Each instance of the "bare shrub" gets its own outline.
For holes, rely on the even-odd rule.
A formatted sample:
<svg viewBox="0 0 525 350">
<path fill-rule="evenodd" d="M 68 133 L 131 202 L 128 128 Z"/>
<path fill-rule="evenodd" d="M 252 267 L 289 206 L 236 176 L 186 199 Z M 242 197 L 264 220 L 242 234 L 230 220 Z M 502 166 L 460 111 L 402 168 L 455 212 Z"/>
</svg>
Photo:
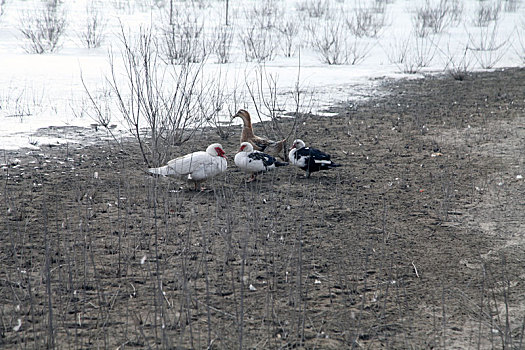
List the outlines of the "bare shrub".
<svg viewBox="0 0 525 350">
<path fill-rule="evenodd" d="M 347 39 L 346 63 L 353 65 L 359 64 L 365 60 L 368 55 L 374 44 L 364 39 L 358 38 L 357 37 L 353 38 L 351 37 Z"/>
<path fill-rule="evenodd" d="M 495 22 L 485 27 L 479 27 L 476 34 L 468 33 L 469 41 L 469 48 L 473 53 L 475 58 L 482 68 L 487 69 L 493 68 L 503 57 L 507 50 L 508 39 L 503 40 L 499 38 L 498 29 L 498 23 Z"/>
<path fill-rule="evenodd" d="M 222 64 L 230 62 L 230 57 L 234 34 L 234 27 L 230 26 L 218 26 L 215 32 L 215 39 L 212 45 L 214 52 L 217 58 L 217 62 Z"/>
<path fill-rule="evenodd" d="M 87 48 L 95 48 L 100 47 L 105 37 L 105 31 L 107 24 L 107 19 L 103 15 L 99 8 L 93 3 L 87 5 L 86 10 L 87 15 L 85 23 L 84 31 L 80 33 L 80 38 L 81 40 Z"/>
<path fill-rule="evenodd" d="M 469 54 L 469 49 L 467 44 L 462 51 L 460 55 L 456 55 L 451 52 L 450 48 L 448 48 L 447 53 L 447 61 L 445 67 L 445 71 L 455 79 L 460 81 L 464 80 L 468 77 L 472 70 L 472 59 Z"/>
<path fill-rule="evenodd" d="M 164 55 L 169 62 L 173 64 L 182 64 L 188 62 L 195 63 L 202 62 L 208 54 L 207 48 L 205 44 L 203 32 L 204 24 L 202 20 L 190 13 L 179 13 L 173 17 L 172 23 L 166 25 L 161 28 L 163 41 L 162 50 Z"/>
<path fill-rule="evenodd" d="M 366 57 L 371 49 L 371 45 L 367 42 L 353 35 L 350 29 L 341 18 L 334 17 L 332 20 L 327 21 L 322 27 L 315 24 L 308 25 L 307 28 L 310 34 L 313 48 L 319 53 L 323 62 L 330 64 L 357 64 L 363 61 Z"/>
<path fill-rule="evenodd" d="M 462 8 L 456 0 L 440 0 L 436 3 L 432 3 L 430 0 L 426 0 L 425 4 L 420 7 L 417 7 L 415 14 L 413 17 L 413 22 L 415 31 L 419 37 L 424 37 L 432 33 L 436 34 L 442 32 L 458 18 L 461 17 Z"/>
<path fill-rule="evenodd" d="M 121 35 L 122 47 L 120 64 L 126 69 L 123 77 L 118 71 L 119 63 L 115 62 L 115 57 L 110 53 L 110 63 L 111 75 L 107 79 L 109 85 L 108 89 L 120 111 L 123 121 L 132 135 L 138 142 L 145 164 L 149 165 L 157 165 L 165 161 L 168 147 L 187 142 L 205 122 L 202 106 L 207 106 L 209 97 L 205 94 L 210 83 L 202 81 L 202 65 L 187 63 L 176 66 L 168 64 L 163 64 L 159 53 L 158 46 L 151 29 L 141 29 L 136 38 L 132 38 L 121 29 Z M 106 121 L 103 111 L 99 115 L 102 124 Z M 92 102 L 95 101 L 86 89 Z"/>
<path fill-rule="evenodd" d="M 284 11 L 277 0 L 264 0 L 262 1 L 257 1 L 247 14 L 247 18 L 250 18 L 250 22 L 257 24 L 258 27 L 267 29 L 271 29 L 275 27 L 278 22 L 284 15 Z"/>
<path fill-rule="evenodd" d="M 450 5 L 450 10 L 449 14 L 451 19 L 451 25 L 453 26 L 457 26 L 463 22 L 463 13 L 464 11 L 463 2 L 462 2 L 458 0 L 451 0 Z"/>
<path fill-rule="evenodd" d="M 115 131 L 117 124 L 114 124 L 113 116 L 116 114 L 114 108 L 115 97 L 111 89 L 107 87 L 97 95 L 94 95 L 89 91 L 81 74 L 82 83 L 87 95 L 87 99 L 83 99 L 81 109 L 77 105 L 71 106 L 72 113 L 78 118 L 82 118 L 86 116 L 94 122 L 90 126 L 97 131 L 100 129 L 105 130 L 107 133 L 119 147 L 121 151 L 123 150 L 122 143 Z"/>
<path fill-rule="evenodd" d="M 388 47 L 382 47 L 386 54 L 390 63 L 399 64 L 403 64 L 406 60 L 408 55 L 410 42 L 410 38 L 401 39 L 394 37 L 388 43 Z"/>
<path fill-rule="evenodd" d="M 240 39 L 243 44 L 246 62 L 250 61 L 265 62 L 273 60 L 275 57 L 278 45 L 277 37 L 273 30 L 262 27 L 258 24 L 254 24 L 246 28 L 240 33 Z"/>
<path fill-rule="evenodd" d="M 387 4 L 393 2 L 390 0 L 374 0 L 373 4 L 371 5 L 371 9 L 376 13 L 381 14 L 385 14 L 387 6 Z"/>
<path fill-rule="evenodd" d="M 389 59 L 390 63 L 396 64 L 400 71 L 404 73 L 413 74 L 420 72 L 422 68 L 429 66 L 436 54 L 437 46 L 433 41 L 425 37 L 420 37 L 413 32 L 412 35 L 402 40 L 395 40 L 393 45 L 387 49 L 386 53 Z"/>
<path fill-rule="evenodd" d="M 500 15 L 501 7 L 501 2 L 499 1 L 494 2 L 488 1 L 479 1 L 477 9 L 473 19 L 473 25 L 480 27 L 487 27 L 491 22 L 495 22 L 499 19 Z"/>
<path fill-rule="evenodd" d="M 223 75 L 222 68 L 210 75 L 209 73 L 205 79 L 204 76 L 199 84 L 198 89 L 200 95 L 197 99 L 199 113 L 203 116 L 203 125 L 207 125 L 212 126 L 219 137 L 224 140 L 228 139 L 231 134 L 230 126 L 231 124 L 231 117 L 235 112 L 229 110 L 225 112 L 228 101 L 228 107 L 235 98 L 237 90 L 229 91 L 226 85 L 228 80 Z"/>
<path fill-rule="evenodd" d="M 330 4 L 328 0 L 307 0 L 302 2 L 298 2 L 297 7 L 297 11 L 305 13 L 311 18 L 320 18 L 326 15 L 330 10 Z"/>
<path fill-rule="evenodd" d="M 275 0 L 266 0 L 255 2 L 254 6 L 245 13 L 245 16 L 250 19 L 249 24 L 243 28 L 240 34 L 240 40 L 243 44 L 246 61 L 266 62 L 274 59 L 279 45 L 277 37 L 278 31 L 277 26 L 283 16 L 283 10 L 279 3 Z"/>
<path fill-rule="evenodd" d="M 343 34 L 344 28 L 341 22 L 329 21 L 324 25 L 320 27 L 314 24 L 307 25 L 307 28 L 312 38 L 312 45 L 319 54 L 324 62 L 330 64 L 341 64 L 345 62 L 344 51 L 344 39 Z"/>
<path fill-rule="evenodd" d="M 277 25 L 276 29 L 281 35 L 281 39 L 280 41 L 283 52 L 286 57 L 290 57 L 294 55 L 296 47 L 296 43 L 299 32 L 301 28 L 300 24 L 297 20 L 293 19 L 289 19 L 281 22 Z"/>
<path fill-rule="evenodd" d="M 54 0 L 45 3 L 40 9 L 23 13 L 20 19 L 19 29 L 23 35 L 29 42 L 26 48 L 28 52 L 41 54 L 48 52 L 53 52 L 59 49 L 60 45 L 60 40 L 66 30 L 67 24 L 67 16 L 66 11 L 61 2 Z"/>
<path fill-rule="evenodd" d="M 279 91 L 278 75 L 269 73 L 264 66 L 259 66 L 255 73 L 255 78 L 251 79 L 247 76 L 245 77 L 247 90 L 255 108 L 257 118 L 261 121 L 266 120 L 270 120 L 270 130 L 267 129 L 263 123 L 260 124 L 266 135 L 276 135 L 275 139 L 289 139 L 296 131 L 297 126 L 301 120 L 301 116 L 309 109 L 311 100 L 305 100 L 306 91 L 300 87 L 300 65 L 298 68 L 298 73 L 297 80 L 292 91 L 284 94 Z M 290 104 L 288 100 L 292 96 L 292 113 L 294 117 L 294 123 L 287 129 L 283 128 L 281 121 L 281 114 Z M 287 159 L 287 148 L 284 147 L 283 159 Z"/>
<path fill-rule="evenodd" d="M 504 3 L 504 11 L 509 12 L 515 12 L 519 9 L 521 1 L 522 0 L 504 0 L 503 5 Z"/>
<path fill-rule="evenodd" d="M 346 21 L 347 25 L 350 29 L 353 34 L 358 37 L 377 37 L 379 33 L 385 26 L 385 12 L 378 12 L 373 8 L 358 7 L 354 10 L 353 14 L 347 17 Z"/>
</svg>

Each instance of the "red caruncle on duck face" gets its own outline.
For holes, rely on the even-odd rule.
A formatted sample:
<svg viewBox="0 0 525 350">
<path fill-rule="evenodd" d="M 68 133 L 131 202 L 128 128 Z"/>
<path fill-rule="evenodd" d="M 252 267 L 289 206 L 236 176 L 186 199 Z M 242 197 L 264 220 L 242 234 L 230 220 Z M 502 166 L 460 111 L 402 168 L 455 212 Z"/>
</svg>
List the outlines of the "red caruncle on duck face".
<svg viewBox="0 0 525 350">
<path fill-rule="evenodd" d="M 222 148 L 218 147 L 215 147 L 215 149 L 217 153 L 218 156 L 221 157 L 226 158 L 225 153 L 225 152 Z"/>
</svg>

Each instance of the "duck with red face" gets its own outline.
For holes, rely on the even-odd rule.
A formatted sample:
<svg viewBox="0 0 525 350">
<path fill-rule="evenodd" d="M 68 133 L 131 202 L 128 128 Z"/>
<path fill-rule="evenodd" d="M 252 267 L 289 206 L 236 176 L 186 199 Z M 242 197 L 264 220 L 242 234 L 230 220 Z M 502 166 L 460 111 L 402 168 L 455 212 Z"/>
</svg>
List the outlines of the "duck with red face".
<svg viewBox="0 0 525 350">
<path fill-rule="evenodd" d="M 256 175 L 275 169 L 275 168 L 288 165 L 288 163 L 279 161 L 271 155 L 254 150 L 252 145 L 248 142 L 242 142 L 239 151 L 235 156 L 234 162 L 240 169 L 247 173 L 252 174 L 248 182 L 254 181 L 256 179 Z"/>
<path fill-rule="evenodd" d="M 213 177 L 227 170 L 227 159 L 221 144 L 215 143 L 207 147 L 206 152 L 200 151 L 194 152 L 171 160 L 164 166 L 156 168 L 151 168 L 147 171 L 152 174 L 164 176 L 174 176 L 184 178 L 195 185 L 195 191 L 198 187 L 202 190 L 201 184 L 208 179 Z"/>
</svg>

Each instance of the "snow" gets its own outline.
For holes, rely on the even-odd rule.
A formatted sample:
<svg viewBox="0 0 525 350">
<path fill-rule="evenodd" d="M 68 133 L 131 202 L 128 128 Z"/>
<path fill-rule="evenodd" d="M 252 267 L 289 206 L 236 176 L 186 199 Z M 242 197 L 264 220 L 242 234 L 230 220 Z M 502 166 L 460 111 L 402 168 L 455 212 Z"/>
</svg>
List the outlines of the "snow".
<svg viewBox="0 0 525 350">
<path fill-rule="evenodd" d="M 263 93 L 267 98 L 270 91 L 269 79 L 275 81 L 278 112 L 283 115 L 296 110 L 323 114 L 329 106 L 346 102 L 358 102 L 380 93 L 380 84 L 386 79 L 417 78 L 427 74 L 437 74 L 452 68 L 474 71 L 520 66 L 525 62 L 525 4 L 516 0 L 495 1 L 451 0 L 441 2 L 462 5 L 462 16 L 439 32 L 420 38 L 414 34 L 416 9 L 423 6 L 427 1 L 407 0 L 229 0 L 230 27 L 234 32 L 229 63 L 219 64 L 213 54 L 203 62 L 202 80 L 213 79 L 225 96 L 218 115 L 219 121 L 227 121 L 237 108 L 255 109 L 247 87 L 255 88 L 261 76 Z M 68 25 L 59 49 L 52 53 L 36 54 L 27 52 L 28 42 L 20 31 L 22 19 L 42 8 L 45 3 L 39 0 L 8 0 L 0 6 L 0 141 L 0 149 L 37 148 L 44 144 L 76 143 L 81 140 L 76 132 L 38 136 L 35 131 L 49 127 L 88 127 L 98 122 L 86 91 L 86 87 L 99 104 L 108 103 L 108 79 L 110 75 L 109 51 L 114 54 L 117 80 L 125 86 L 125 71 L 119 62 L 122 45 L 119 35 L 122 26 L 126 33 L 137 34 L 140 28 L 151 27 L 159 37 L 159 27 L 166 21 L 170 0 L 118 0 L 106 1 L 84 0 L 62 2 Z M 344 27 L 345 20 L 356 17 L 359 8 L 371 9 L 381 4 L 384 12 L 376 10 L 375 15 L 385 20 L 377 37 L 356 37 L 340 31 L 338 37 L 348 39 L 351 54 L 362 54 L 355 64 L 327 65 L 312 44 L 314 34 L 320 36 L 335 25 L 338 30 Z M 300 26 L 299 34 L 294 40 L 292 57 L 285 57 L 281 46 L 276 49 L 274 58 L 263 63 L 247 62 L 241 37 L 256 20 L 253 8 L 266 15 L 266 19 L 288 20 Z M 181 18 L 191 17 L 204 26 L 203 34 L 211 38 L 221 26 L 225 16 L 225 0 L 180 1 L 174 0 L 174 8 Z M 102 46 L 94 49 L 85 48 L 80 37 L 85 30 L 90 8 L 96 8 L 106 24 Z M 475 25 L 480 4 L 500 8 L 498 18 L 481 27 Z M 112 106 L 109 123 L 117 125 L 116 132 L 129 136 L 128 127 L 117 108 Z M 312 18 L 306 14 L 305 6 L 328 5 L 328 14 L 321 18 Z M 302 101 L 298 107 L 292 96 L 298 83 Z M 435 7 L 440 1 L 430 0 Z M 509 9 L 510 4 L 516 4 L 517 8 Z M 277 43 L 285 42 L 282 37 L 277 39 Z M 271 12 L 278 12 L 274 19 Z M 418 64 L 425 60 L 425 67 Z M 308 25 L 315 30 L 307 31 Z"/>
</svg>

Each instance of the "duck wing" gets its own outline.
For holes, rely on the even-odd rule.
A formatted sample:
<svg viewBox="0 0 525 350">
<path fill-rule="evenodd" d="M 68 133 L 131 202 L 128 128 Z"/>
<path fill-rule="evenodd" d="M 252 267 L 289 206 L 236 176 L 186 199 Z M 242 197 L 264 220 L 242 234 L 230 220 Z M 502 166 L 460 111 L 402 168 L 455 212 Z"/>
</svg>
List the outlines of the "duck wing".
<svg viewBox="0 0 525 350">
<path fill-rule="evenodd" d="M 196 152 L 192 153 L 171 160 L 164 166 L 156 168 L 152 168 L 148 169 L 149 173 L 165 176 L 171 175 L 174 176 L 185 176 L 190 174 L 201 168 L 205 164 L 209 163 L 211 156 L 205 152 L 201 151 Z"/>
<path fill-rule="evenodd" d="M 330 155 L 317 149 L 308 147 L 305 147 L 300 149 L 296 152 L 296 156 L 297 155 L 305 157 L 308 157 L 316 162 L 323 162 L 330 161 L 331 157 Z"/>
<path fill-rule="evenodd" d="M 274 143 L 273 141 L 259 137 L 254 137 L 248 140 L 248 142 L 249 142 L 253 145 L 254 149 L 261 152 L 265 151 L 267 147 Z"/>
<path fill-rule="evenodd" d="M 280 152 L 283 150 L 286 139 L 284 139 L 280 141 L 276 141 L 260 138 L 253 138 L 250 143 L 253 145 L 255 150 L 262 152 L 264 152 L 268 154 L 280 156 Z"/>
<path fill-rule="evenodd" d="M 227 169 L 227 162 L 225 158 L 217 156 L 211 156 L 207 154 L 208 159 L 199 164 L 188 176 L 188 179 L 194 181 L 203 181 L 207 179 L 215 176 L 223 172 Z"/>
</svg>

